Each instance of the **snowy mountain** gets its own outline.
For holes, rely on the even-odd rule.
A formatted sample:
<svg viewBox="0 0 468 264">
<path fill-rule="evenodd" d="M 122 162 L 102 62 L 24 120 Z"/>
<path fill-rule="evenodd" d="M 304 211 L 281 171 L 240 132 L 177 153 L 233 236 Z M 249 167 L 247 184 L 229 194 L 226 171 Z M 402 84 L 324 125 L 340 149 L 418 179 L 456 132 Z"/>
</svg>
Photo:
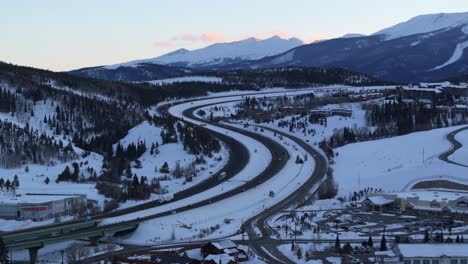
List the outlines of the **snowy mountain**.
<svg viewBox="0 0 468 264">
<path fill-rule="evenodd" d="M 340 67 L 350 70 L 365 73 L 375 78 L 382 80 L 401 82 L 410 82 L 440 80 L 465 74 L 468 70 L 468 55 L 466 48 L 468 48 L 468 13 L 456 13 L 454 14 L 441 14 L 418 16 L 408 21 L 383 30 L 369 36 L 357 36 L 349 38 L 338 38 L 298 47 L 281 54 L 254 61 L 239 63 L 230 67 L 235 68 L 249 68 L 254 69 L 296 65 L 294 66 Z"/>
<path fill-rule="evenodd" d="M 390 40 L 402 37 L 418 34 L 431 32 L 443 29 L 447 29 L 459 26 L 468 24 L 468 12 L 463 13 L 454 13 L 446 14 L 448 13 L 433 14 L 423 15 L 412 18 L 409 20 L 379 31 L 372 35 L 384 35 L 385 40 Z"/>
<path fill-rule="evenodd" d="M 113 65 L 78 69 L 69 73 L 79 76 L 110 80 L 139 81 L 147 81 L 175 77 L 194 72 L 195 69 L 199 69 L 208 70 L 222 67 L 227 64 L 231 64 L 245 60 L 254 60 L 278 54 L 303 44 L 303 42 L 297 38 L 283 39 L 277 36 L 262 40 L 253 38 L 227 43 L 219 43 L 213 44 L 207 47 L 191 51 L 184 49 L 180 49 L 158 57 L 149 59 L 139 60 Z"/>
<path fill-rule="evenodd" d="M 346 34 L 340 37 L 341 38 L 352 38 L 361 37 L 365 37 L 366 35 L 358 33 L 349 33 L 347 34 Z"/>
<path fill-rule="evenodd" d="M 272 37 L 264 40 L 260 40 L 253 37 L 238 41 L 226 43 L 216 43 L 204 48 L 198 49 L 191 51 L 184 49 L 180 49 L 170 53 L 154 58 L 129 62 L 121 64 L 106 66 L 105 69 L 115 69 L 122 66 L 136 67 L 144 63 L 166 65 L 189 66 L 197 66 L 216 65 L 227 61 L 238 60 L 254 60 L 269 56 L 275 55 L 304 44 L 302 41 L 296 38 L 284 39 L 277 36 Z"/>
</svg>

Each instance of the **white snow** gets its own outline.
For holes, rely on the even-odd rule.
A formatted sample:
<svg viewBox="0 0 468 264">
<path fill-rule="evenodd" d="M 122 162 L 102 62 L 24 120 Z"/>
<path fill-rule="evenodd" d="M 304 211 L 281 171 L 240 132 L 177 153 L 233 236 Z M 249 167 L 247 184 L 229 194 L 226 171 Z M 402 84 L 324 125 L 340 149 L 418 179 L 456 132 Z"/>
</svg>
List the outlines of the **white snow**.
<svg viewBox="0 0 468 264">
<path fill-rule="evenodd" d="M 243 221 L 271 206 L 284 198 L 299 187 L 309 176 L 314 166 L 314 162 L 310 159 L 302 166 L 294 163 L 295 159 L 290 159 L 285 168 L 271 179 L 261 184 L 254 189 L 242 192 L 234 196 L 212 204 L 184 212 L 152 220 L 142 223 L 138 229 L 129 238 L 127 242 L 141 244 L 156 243 L 160 240 L 169 240 L 173 229 L 177 241 L 181 241 L 196 240 L 197 231 L 184 229 L 181 225 L 181 223 L 192 225 L 192 229 L 199 230 L 212 227 L 216 225 L 220 225 L 221 229 L 215 231 L 210 237 L 219 237 L 236 233 Z M 291 157 L 298 155 L 303 155 L 304 150 L 299 147 L 296 151 L 292 146 L 292 142 L 284 138 L 283 144 L 290 153 Z M 271 189 L 275 192 L 275 197 L 269 197 L 268 194 Z M 263 134 L 273 138 L 273 133 L 265 131 Z M 231 224 L 226 224 L 223 223 L 224 219 L 231 219 Z M 151 231 L 157 226 L 157 233 Z M 219 191 L 210 190 L 211 193 Z M 189 200 L 194 201 L 194 196 Z"/>
<path fill-rule="evenodd" d="M 443 64 L 435 67 L 430 71 L 434 70 L 437 70 L 445 67 L 456 62 L 462 57 L 464 50 L 464 49 L 468 47 L 468 41 L 457 44 L 457 45 L 453 53 L 453 55 Z"/>
<path fill-rule="evenodd" d="M 335 163 L 333 166 L 335 179 L 338 183 L 339 187 L 339 195 L 347 196 L 351 192 L 360 190 L 367 187 L 380 188 L 387 192 L 396 191 L 400 191 L 407 187 L 408 183 L 415 183 L 421 180 L 430 179 L 446 179 L 451 177 L 462 180 L 467 179 L 466 175 L 466 171 L 463 167 L 444 162 L 438 159 L 438 155 L 450 148 L 450 143 L 443 137 L 448 133 L 460 127 L 459 126 L 414 133 L 397 137 L 372 141 L 350 144 L 344 146 L 336 149 L 339 154 L 335 159 Z"/>
<path fill-rule="evenodd" d="M 390 40 L 411 35 L 430 32 L 442 29 L 456 26 L 464 24 L 468 24 L 468 13 L 447 13 L 433 14 L 423 15 L 412 18 L 409 20 L 379 31 L 372 35 L 379 35 L 384 34 L 386 40 Z"/>
<path fill-rule="evenodd" d="M 147 176 L 149 183 L 153 178 L 157 178 L 167 174 L 159 173 L 159 169 L 166 161 L 172 170 L 178 162 L 182 167 L 189 166 L 196 158 L 196 156 L 187 152 L 181 143 L 176 143 L 162 144 L 161 133 L 163 128 L 154 126 L 147 121 L 145 121 L 131 129 L 125 137 L 119 141 L 122 146 L 125 147 L 132 143 L 137 144 L 138 141 L 145 142 L 147 149 L 138 160 L 141 160 L 141 168 L 132 168 L 132 172 L 138 176 Z M 197 173 L 191 182 L 186 182 L 184 177 L 179 179 L 173 178 L 169 180 L 160 181 L 161 187 L 165 188 L 170 193 L 175 193 L 193 186 L 210 177 L 214 173 L 220 170 L 225 164 L 228 159 L 228 154 L 226 148 L 222 145 L 221 151 L 210 157 L 205 157 L 207 164 L 196 165 Z M 145 200 L 139 201 L 134 201 L 130 200 L 120 206 L 123 208 L 146 202 Z M 158 148 L 159 153 L 151 155 L 150 151 L 151 145 L 156 143 L 160 144 Z M 153 195 L 152 199 L 159 199 L 158 195 Z M 118 145 L 115 143 L 114 148 Z M 220 157 L 220 161 L 216 160 Z"/>
<path fill-rule="evenodd" d="M 168 84 L 184 82 L 198 82 L 215 83 L 219 83 L 223 81 L 223 79 L 218 77 L 208 76 L 184 76 L 182 77 L 170 78 L 166 79 L 162 79 L 158 80 L 148 81 L 148 83 L 155 84 Z"/>
<path fill-rule="evenodd" d="M 295 164 L 294 159 L 290 159 L 285 168 L 271 179 L 259 185 L 253 190 L 247 190 L 232 197 L 206 206 L 145 222 L 129 237 L 128 241 L 141 244 L 156 243 L 162 240 L 169 240 L 173 231 L 177 241 L 185 241 L 195 239 L 197 234 L 192 230 L 201 230 L 220 225 L 222 229 L 214 229 L 209 236 L 217 237 L 235 233 L 238 229 L 242 221 L 271 206 L 288 195 L 304 182 L 313 169 L 314 162 L 310 159 L 302 165 Z M 249 180 L 263 170 L 271 158 L 269 153 L 264 146 L 251 139 L 231 131 L 227 133 L 246 145 L 256 163 L 250 162 L 242 172 L 235 176 L 228 182 L 188 198 L 155 208 L 124 216 L 105 220 L 103 224 L 125 220 L 170 210 L 176 210 L 178 207 L 196 202 L 237 186 L 245 180 Z M 203 105 L 208 103 L 228 101 L 241 98 L 241 96 L 231 96 L 233 97 L 210 99 L 173 106 L 169 110 L 173 115 L 180 116 L 185 109 L 198 105 Z M 292 157 L 304 154 L 304 150 L 295 146 L 290 140 L 284 138 L 281 142 L 286 148 Z M 225 133 L 225 129 L 207 124 L 207 128 Z M 265 136 L 276 138 L 270 131 L 264 131 Z M 291 91 L 290 94 L 306 93 L 310 91 Z M 275 191 L 275 197 L 268 197 L 269 190 Z M 223 224 L 224 219 L 232 219 L 230 224 Z M 189 122 L 197 124 L 201 122 L 185 118 Z M 283 95 L 283 93 L 268 94 L 268 96 Z M 153 232 L 158 225 L 157 233 Z M 241 129 L 243 125 L 236 125 Z M 191 227 L 189 231 L 187 225 Z"/>
<path fill-rule="evenodd" d="M 278 64 L 286 63 L 293 60 L 294 58 L 295 50 L 291 50 L 285 54 L 272 60 L 271 62 L 273 65 Z"/>
<path fill-rule="evenodd" d="M 468 257 L 468 245 L 464 244 L 458 244 L 399 244 L 397 245 L 401 255 L 408 258 L 415 257 L 440 257 L 444 256 L 457 257 Z"/>
<path fill-rule="evenodd" d="M 365 37 L 366 35 L 358 33 L 348 33 L 344 35 L 339 38 L 354 38 L 361 37 Z"/>
<path fill-rule="evenodd" d="M 226 43 L 219 43 L 213 44 L 207 47 L 191 51 L 184 50 L 180 50 L 154 58 L 134 61 L 125 63 L 106 66 L 103 68 L 110 69 L 115 69 L 121 66 L 136 67 L 142 63 L 167 64 L 183 62 L 189 65 L 202 64 L 210 64 L 214 65 L 222 62 L 227 59 L 245 59 L 249 60 L 258 59 L 268 56 L 275 55 L 293 48 L 302 45 L 302 41 L 296 38 L 285 39 L 275 36 L 268 39 L 262 40 L 254 38 L 249 38 L 244 40 Z"/>
</svg>

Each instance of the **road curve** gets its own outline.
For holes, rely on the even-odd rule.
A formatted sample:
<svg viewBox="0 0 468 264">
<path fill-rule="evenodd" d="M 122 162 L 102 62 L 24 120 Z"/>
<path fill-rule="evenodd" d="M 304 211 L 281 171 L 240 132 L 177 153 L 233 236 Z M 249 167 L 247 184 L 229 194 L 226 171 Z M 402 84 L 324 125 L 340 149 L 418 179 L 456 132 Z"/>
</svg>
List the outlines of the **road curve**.
<svg viewBox="0 0 468 264">
<path fill-rule="evenodd" d="M 449 156 L 453 154 L 459 149 L 464 146 L 463 145 L 463 144 L 455 139 L 456 134 L 457 134 L 465 130 L 468 130 L 468 126 L 467 126 L 460 128 L 453 131 L 446 135 L 446 139 L 452 144 L 451 148 L 445 152 L 439 155 L 439 159 L 446 162 L 456 165 L 466 167 L 468 167 L 468 165 L 462 164 L 449 159 Z"/>
<path fill-rule="evenodd" d="M 267 137 L 237 128 L 223 125 L 217 125 L 216 125 L 242 134 L 257 140 L 268 148 L 272 156 L 272 160 L 267 167 L 258 175 L 248 182 L 231 190 L 205 200 L 201 201 L 185 206 L 177 208 L 177 212 L 181 212 L 190 210 L 217 202 L 235 195 L 249 189 L 252 189 L 268 180 L 279 172 L 286 164 L 289 158 L 287 150 L 277 142 Z M 172 214 L 172 210 L 167 211 L 143 217 L 139 217 L 131 220 L 98 227 L 92 228 L 93 232 L 123 225 L 137 224 L 141 222 L 165 216 Z M 81 229 L 54 237 L 54 239 L 59 237 L 64 239 L 75 236 L 75 235 L 90 232 L 90 229 Z M 37 237 L 35 238 L 8 243 L 9 246 L 24 243 L 40 242 L 49 238 Z M 237 165 L 234 160 L 232 167 L 232 171 L 228 171 L 228 178 L 233 176 L 244 167 Z M 184 111 L 184 115 L 188 118 L 198 119 L 193 116 L 193 111 L 198 108 L 207 106 L 202 104 L 202 106 L 191 108 Z M 235 145 L 243 145 L 229 137 L 228 141 L 232 141 Z M 209 184 L 216 185 L 220 184 L 221 181 L 215 180 Z M 227 137 L 221 133 L 210 131 L 211 132 L 218 133 L 214 135 Z M 274 156 L 273 153 L 279 153 L 283 157 L 277 156 L 279 155 Z M 150 206 L 153 202 L 145 203 L 146 206 Z M 209 122 L 199 119 L 207 124 Z M 108 215 L 107 215 L 101 218 L 108 218 Z M 65 224 L 70 225 L 70 223 Z"/>
<path fill-rule="evenodd" d="M 279 252 L 275 243 L 275 240 L 270 238 L 271 234 L 266 226 L 266 222 L 269 217 L 292 205 L 306 196 L 313 188 L 317 184 L 325 177 L 328 167 L 328 162 L 326 158 L 323 154 L 299 138 L 283 132 L 264 126 L 257 126 L 267 130 L 272 131 L 285 137 L 290 139 L 303 148 L 315 162 L 315 167 L 307 181 L 295 192 L 279 203 L 272 207 L 270 209 L 246 221 L 244 225 L 244 228 L 249 237 L 250 244 L 254 251 L 261 257 L 271 263 L 277 263 L 279 259 L 281 262 L 294 264 L 294 262 Z M 259 239 L 254 229 L 254 225 L 260 229 L 261 233 L 261 237 Z M 265 252 L 264 249 L 269 251 L 269 253 Z"/>
</svg>

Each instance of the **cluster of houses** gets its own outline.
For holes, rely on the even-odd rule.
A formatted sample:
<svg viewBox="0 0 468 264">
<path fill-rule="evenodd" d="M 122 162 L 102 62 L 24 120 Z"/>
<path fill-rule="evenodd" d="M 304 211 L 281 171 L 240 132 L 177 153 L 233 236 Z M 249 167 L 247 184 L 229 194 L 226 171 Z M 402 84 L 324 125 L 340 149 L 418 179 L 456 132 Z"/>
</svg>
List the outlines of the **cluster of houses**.
<svg viewBox="0 0 468 264">
<path fill-rule="evenodd" d="M 398 86 L 397 89 L 400 93 L 402 95 L 406 97 L 413 97 L 431 99 L 437 96 L 442 96 L 445 94 L 449 94 L 457 98 L 462 97 L 467 97 L 468 93 L 468 83 L 461 83 L 458 85 L 453 84 L 449 82 L 440 82 L 436 83 L 426 83 L 412 84 L 405 86 Z"/>
<path fill-rule="evenodd" d="M 418 214 L 447 215 L 456 216 L 462 219 L 468 218 L 468 193 L 440 191 L 419 191 L 415 190 L 410 192 L 392 193 L 380 193 L 370 194 L 362 203 L 364 207 L 371 211 L 392 212 L 400 212 Z"/>
</svg>

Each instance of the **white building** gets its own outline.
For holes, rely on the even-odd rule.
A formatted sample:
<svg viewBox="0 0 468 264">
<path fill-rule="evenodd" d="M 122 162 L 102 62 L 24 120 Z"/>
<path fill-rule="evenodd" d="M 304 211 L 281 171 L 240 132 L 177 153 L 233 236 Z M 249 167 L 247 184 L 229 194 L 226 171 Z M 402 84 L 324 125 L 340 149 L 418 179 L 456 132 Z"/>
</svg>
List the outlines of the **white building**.
<svg viewBox="0 0 468 264">
<path fill-rule="evenodd" d="M 369 195 L 363 202 L 363 204 L 368 210 L 377 211 L 397 211 L 409 213 L 424 214 L 435 214 L 442 215 L 455 214 L 463 216 L 468 215 L 468 193 L 439 191 L 431 191 L 415 190 L 410 192 L 392 193 L 377 193 Z"/>
<path fill-rule="evenodd" d="M 400 256 L 401 263 L 406 264 L 468 264 L 468 244 L 463 244 L 452 243 L 448 244 L 399 244 L 395 249 L 396 253 Z"/>
<path fill-rule="evenodd" d="M 74 195 L 52 194 L 24 194 L 20 195 L 17 195 L 13 197 L 2 197 L 0 200 L 0 218 L 5 219 L 16 219 L 20 220 L 31 219 L 35 221 L 41 221 L 65 215 L 72 215 L 86 208 L 86 195 Z"/>
</svg>

